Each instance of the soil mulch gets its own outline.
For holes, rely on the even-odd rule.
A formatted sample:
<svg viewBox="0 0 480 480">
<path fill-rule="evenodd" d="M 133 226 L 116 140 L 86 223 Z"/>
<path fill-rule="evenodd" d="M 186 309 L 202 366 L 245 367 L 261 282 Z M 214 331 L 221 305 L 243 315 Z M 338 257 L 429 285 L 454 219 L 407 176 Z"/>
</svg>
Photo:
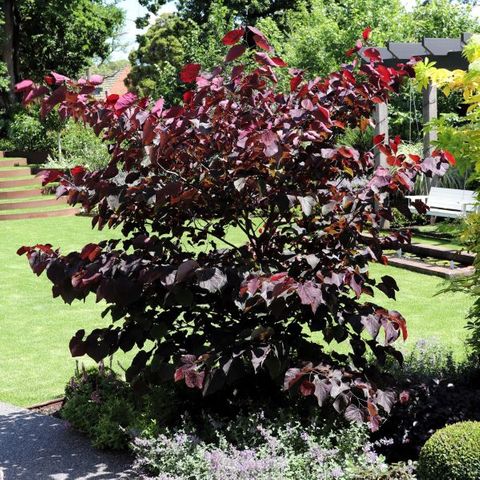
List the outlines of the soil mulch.
<svg viewBox="0 0 480 480">
<path fill-rule="evenodd" d="M 64 397 L 55 399 L 28 407 L 27 409 L 34 412 L 39 413 L 46 415 L 50 415 L 59 418 L 60 416 L 60 410 L 64 403 Z"/>
</svg>

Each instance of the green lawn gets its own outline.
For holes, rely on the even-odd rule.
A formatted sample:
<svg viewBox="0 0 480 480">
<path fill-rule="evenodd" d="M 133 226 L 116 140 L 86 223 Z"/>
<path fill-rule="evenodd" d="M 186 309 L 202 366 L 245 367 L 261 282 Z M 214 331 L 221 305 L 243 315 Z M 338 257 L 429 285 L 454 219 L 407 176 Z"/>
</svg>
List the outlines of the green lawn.
<svg viewBox="0 0 480 480">
<path fill-rule="evenodd" d="M 467 251 L 466 246 L 460 243 L 455 241 L 454 239 L 448 240 L 419 235 L 414 235 L 412 239 L 412 243 L 418 243 L 432 245 L 442 247 L 449 249 L 456 250 Z"/>
<path fill-rule="evenodd" d="M 400 289 L 396 301 L 389 299 L 381 292 L 376 293 L 376 303 L 390 309 L 397 310 L 406 318 L 409 332 L 409 337 L 405 343 L 404 348 L 411 348 L 418 340 L 427 339 L 449 347 L 453 350 L 456 357 L 460 358 L 465 356 L 464 341 L 467 332 L 464 327 L 466 315 L 473 301 L 472 297 L 459 293 L 452 293 L 436 294 L 447 284 L 441 278 L 421 274 L 398 268 L 373 265 L 371 269 L 373 275 L 378 278 L 384 274 L 388 274 L 395 278 Z"/>
<path fill-rule="evenodd" d="M 32 274 L 25 257 L 18 257 L 15 253 L 19 246 L 40 243 L 49 243 L 67 250 L 79 248 L 89 242 L 95 242 L 105 238 L 119 236 L 120 232 L 99 232 L 90 230 L 90 219 L 79 217 L 57 218 L 2 222 L 0 238 L 0 277 L 3 288 L 0 303 L 0 400 L 23 406 L 50 399 L 61 395 L 65 383 L 74 369 L 75 361 L 69 355 L 68 342 L 72 334 L 78 329 L 83 328 L 87 330 L 106 323 L 99 317 L 103 307 L 90 300 L 85 303 L 76 302 L 70 306 L 64 305 L 62 301 L 51 297 L 51 284 L 44 276 L 38 278 Z M 372 269 L 374 275 L 379 276 L 388 273 L 396 278 L 401 289 L 397 302 L 390 301 L 379 291 L 376 301 L 386 307 L 400 311 L 408 320 L 410 337 L 406 343 L 407 348 L 420 339 L 434 339 L 454 349 L 456 356 L 463 356 L 463 347 L 465 316 L 472 299 L 460 294 L 446 294 L 434 297 L 442 282 L 438 279 L 394 268 L 374 265 Z M 127 363 L 125 356 L 119 356 L 114 362 Z"/>
<path fill-rule="evenodd" d="M 2 222 L 0 237 L 0 275 L 2 286 L 0 305 L 0 400 L 23 406 L 60 396 L 66 381 L 72 373 L 76 363 L 70 356 L 68 348 L 68 340 L 77 329 L 84 328 L 89 329 L 103 322 L 99 319 L 102 305 L 90 300 L 85 303 L 75 302 L 70 306 L 66 305 L 59 299 L 53 299 L 51 293 L 51 284 L 45 276 L 36 277 L 31 271 L 25 256 L 20 257 L 15 254 L 19 246 L 40 243 L 48 243 L 68 249 L 78 248 L 89 242 L 98 241 L 112 234 L 107 231 L 103 232 L 93 231 L 89 229 L 90 219 L 79 217 L 65 217 Z"/>
</svg>

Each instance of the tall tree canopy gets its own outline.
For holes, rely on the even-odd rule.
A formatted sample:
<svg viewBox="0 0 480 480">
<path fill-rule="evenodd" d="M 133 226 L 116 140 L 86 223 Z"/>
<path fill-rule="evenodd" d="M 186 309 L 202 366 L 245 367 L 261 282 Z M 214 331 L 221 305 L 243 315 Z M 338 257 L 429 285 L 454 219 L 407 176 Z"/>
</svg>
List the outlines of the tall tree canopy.
<svg viewBox="0 0 480 480">
<path fill-rule="evenodd" d="M 215 40 L 220 37 L 233 26 L 234 18 L 227 7 L 217 3 L 210 13 L 209 21 L 202 26 L 190 19 L 185 19 L 175 14 L 161 14 L 144 35 L 138 37 L 139 48 L 130 54 L 132 69 L 127 80 L 128 86 L 143 96 L 161 96 L 172 104 L 180 100 L 184 87 L 178 79 L 178 72 L 182 65 L 191 62 L 200 63 L 208 68 L 213 68 L 224 55 L 226 49 Z"/>
<path fill-rule="evenodd" d="M 88 66 L 94 57 L 106 58 L 111 52 L 112 40 L 119 32 L 124 20 L 124 12 L 111 0 L 4 0 L 2 13 L 3 33 L 3 57 L 12 85 L 20 78 L 41 79 L 49 70 L 61 70 L 65 75 L 75 76 Z"/>
<path fill-rule="evenodd" d="M 234 12 L 238 18 L 249 24 L 255 24 L 259 19 L 271 16 L 277 16 L 288 10 L 295 8 L 303 2 L 300 0 L 224 0 L 222 3 L 229 11 Z M 217 3 L 216 0 L 178 0 L 176 3 L 179 16 L 185 19 L 190 19 L 199 24 L 207 23 L 213 6 Z M 139 3 L 147 8 L 152 14 L 157 14 L 161 6 L 165 5 L 170 0 L 139 0 Z M 148 16 L 139 19 L 139 24 L 145 26 L 148 24 Z"/>
<path fill-rule="evenodd" d="M 24 78 L 27 74 L 39 79 L 45 74 L 45 70 L 57 69 L 61 65 L 62 72 L 67 75 L 75 75 L 87 66 L 93 57 L 107 58 L 111 52 L 111 39 L 116 35 L 123 24 L 124 13 L 117 6 L 104 0 L 64 0 L 60 2 L 56 0 L 23 0 L 18 2 L 19 26 L 19 71 Z"/>
<path fill-rule="evenodd" d="M 378 47 L 389 41 L 416 41 L 425 36 L 457 37 L 463 32 L 479 32 L 479 22 L 472 14 L 470 5 L 446 0 L 418 1 L 413 10 L 407 11 L 400 0 L 279 0 L 272 2 L 264 0 L 249 1 L 245 0 L 180 0 L 177 14 L 160 16 L 157 20 L 139 40 L 139 49 L 131 54 L 132 71 L 129 80 L 131 88 L 143 95 L 162 96 L 172 102 L 181 100 L 178 73 L 180 65 L 191 62 L 198 63 L 210 67 L 218 63 L 227 50 L 219 48 L 215 40 L 235 24 L 242 23 L 256 24 L 270 39 L 276 50 L 291 67 L 305 69 L 311 76 L 324 75 L 337 68 L 345 60 L 345 52 L 355 41 L 366 26 L 372 27 L 372 40 Z M 139 0 L 153 12 L 165 2 L 161 0 Z"/>
</svg>

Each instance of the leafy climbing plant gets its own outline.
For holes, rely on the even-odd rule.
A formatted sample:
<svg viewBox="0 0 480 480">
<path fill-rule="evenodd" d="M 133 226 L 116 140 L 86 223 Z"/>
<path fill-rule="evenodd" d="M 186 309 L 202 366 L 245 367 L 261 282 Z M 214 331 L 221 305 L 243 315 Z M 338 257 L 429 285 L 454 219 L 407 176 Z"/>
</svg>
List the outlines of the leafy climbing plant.
<svg viewBox="0 0 480 480">
<path fill-rule="evenodd" d="M 447 149 L 453 153 L 460 167 L 464 172 L 474 168 L 477 177 L 480 173 L 480 83 L 480 35 L 473 35 L 464 49 L 463 53 L 469 63 L 468 70 L 455 69 L 451 71 L 444 68 L 436 68 L 435 62 L 431 62 L 427 59 L 415 65 L 415 81 L 419 89 L 425 88 L 429 82 L 435 85 L 447 96 L 454 92 L 461 92 L 467 109 L 464 116 L 453 114 L 443 115 L 431 125 L 438 131 L 438 142 L 439 147 Z"/>
<path fill-rule="evenodd" d="M 417 173 L 440 174 L 448 168 L 448 159 L 440 150 L 423 162 L 418 156 L 399 154 L 399 137 L 388 142 L 380 135 L 373 142 L 387 155 L 389 167 L 374 168 L 372 150 L 360 151 L 337 143 L 346 128 L 368 128 L 375 104 L 386 100 L 413 71 L 408 64 L 396 69 L 384 66 L 375 48 L 365 51 L 371 61 L 362 65 L 356 57 L 361 41 L 349 52 L 353 62 L 327 77 L 305 82 L 302 71 L 290 69 L 289 92 L 278 90 L 276 70 L 287 65 L 274 54 L 265 36 L 253 26 L 230 31 L 222 40 L 229 48 L 224 64 L 206 73 L 199 64 L 186 64 L 179 76 L 189 86 L 180 105 L 167 107 L 162 99 L 153 102 L 130 93 L 95 101 L 90 95 L 101 78 L 73 80 L 52 72 L 41 86 L 26 80 L 16 86 L 27 104 L 40 98 L 44 115 L 56 107 L 60 115 L 88 123 L 109 142 L 112 159 L 105 169 L 91 172 L 77 166 L 69 176 L 60 178 L 58 194 L 94 213 L 94 227 L 120 227 L 125 238 L 86 245 L 81 251 L 63 254 L 48 244 L 20 248 L 37 276 L 44 271 L 53 285 L 53 295 L 69 303 L 92 295 L 107 304 L 105 312 L 114 319 L 111 325 L 88 333 L 80 329 L 69 343 L 73 356 L 88 355 L 97 361 L 120 350 L 140 349 L 127 371 L 127 379 L 137 387 L 165 381 L 182 382 L 207 396 L 217 394 L 226 401 L 247 390 L 292 391 L 315 398 L 320 406 L 330 404 L 349 419 L 367 421 L 376 429 L 382 410 L 388 412 L 395 397 L 380 374 L 379 365 L 389 356 L 402 357 L 392 344 L 400 337 L 407 338 L 406 322 L 400 313 L 377 306 L 372 295 L 378 290 L 394 298 L 398 289 L 394 279 L 386 275 L 378 282 L 368 274 L 369 262 L 387 263 L 383 249 L 409 240 L 406 234 L 379 235 L 382 219 L 391 219 L 391 206 L 406 206 L 401 196 L 412 189 Z M 348 344 L 341 352 L 327 346 L 333 342 Z M 44 177 L 45 182 L 59 180 L 57 172 Z M 241 232 L 243 241 L 234 241 L 230 232 Z M 367 360 L 367 351 L 379 360 L 375 365 Z M 312 340 L 312 333 L 318 333 L 322 341 Z"/>
<path fill-rule="evenodd" d="M 462 92 L 464 101 L 467 107 L 466 115 L 462 117 L 455 115 L 446 115 L 439 119 L 434 125 L 438 132 L 438 144 L 453 153 L 459 161 L 459 165 L 466 175 L 473 171 L 471 178 L 478 180 L 480 173 L 480 35 L 473 35 L 464 49 L 464 54 L 469 63 L 468 69 L 450 71 L 446 69 L 440 69 L 420 63 L 415 66 L 416 75 L 420 86 L 430 81 L 437 86 L 447 95 L 454 91 Z M 477 255 L 475 262 L 476 273 L 470 277 L 459 280 L 449 287 L 450 289 L 463 291 L 473 296 L 475 300 L 469 312 L 467 328 L 470 332 L 468 343 L 476 355 L 480 358 L 480 295 L 479 282 L 480 272 L 479 268 L 480 256 L 480 218 L 478 213 L 471 215 L 466 219 L 463 240 L 471 251 Z"/>
</svg>

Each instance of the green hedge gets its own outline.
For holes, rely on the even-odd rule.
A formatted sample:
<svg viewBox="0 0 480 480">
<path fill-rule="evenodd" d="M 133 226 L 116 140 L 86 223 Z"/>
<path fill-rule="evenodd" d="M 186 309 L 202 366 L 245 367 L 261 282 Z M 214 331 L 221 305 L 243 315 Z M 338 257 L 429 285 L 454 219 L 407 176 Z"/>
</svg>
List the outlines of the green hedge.
<svg viewBox="0 0 480 480">
<path fill-rule="evenodd" d="M 461 422 L 446 427 L 436 432 L 425 444 L 421 451 L 418 466 L 418 480 L 480 480 L 480 422 Z"/>
</svg>

